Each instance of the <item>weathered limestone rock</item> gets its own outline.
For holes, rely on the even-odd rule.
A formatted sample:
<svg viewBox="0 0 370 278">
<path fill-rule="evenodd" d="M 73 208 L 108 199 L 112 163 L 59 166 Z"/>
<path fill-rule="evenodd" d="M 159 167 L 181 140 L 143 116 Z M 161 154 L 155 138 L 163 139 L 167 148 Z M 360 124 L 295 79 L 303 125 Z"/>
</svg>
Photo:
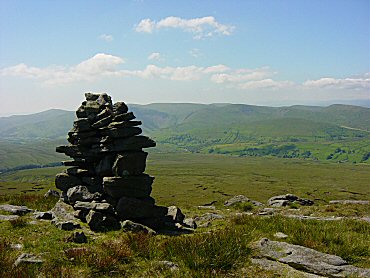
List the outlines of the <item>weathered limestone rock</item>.
<svg viewBox="0 0 370 278">
<path fill-rule="evenodd" d="M 17 215 L 0 215 L 0 221 L 8 221 L 17 219 L 20 217 Z"/>
<path fill-rule="evenodd" d="M 197 225 L 194 219 L 192 218 L 185 218 L 183 221 L 184 226 L 194 229 L 198 228 L 197 227 Z"/>
<path fill-rule="evenodd" d="M 52 220 L 53 216 L 54 215 L 50 212 L 37 212 L 35 213 L 34 214 L 35 218 L 38 219 L 48 220 Z"/>
<path fill-rule="evenodd" d="M 86 186 L 82 186 L 80 185 L 70 188 L 67 192 L 67 196 L 69 203 L 73 204 L 74 203 L 77 201 L 90 201 L 101 198 L 101 194 L 97 192 L 95 193 L 91 193 Z"/>
<path fill-rule="evenodd" d="M 74 218 L 73 214 L 74 210 L 72 206 L 68 204 L 67 204 L 61 200 L 58 200 L 54 207 L 50 212 L 53 214 L 54 218 L 56 218 L 64 220 L 74 220 Z"/>
<path fill-rule="evenodd" d="M 44 260 L 42 259 L 37 255 L 25 253 L 22 253 L 16 260 L 14 263 L 14 266 L 17 266 L 23 264 L 40 264 L 44 262 Z"/>
<path fill-rule="evenodd" d="M 101 134 L 105 136 L 107 136 L 111 138 L 124 138 L 133 136 L 141 134 L 142 130 L 141 128 L 137 127 L 126 127 L 122 128 L 115 128 L 105 129 L 101 131 Z"/>
<path fill-rule="evenodd" d="M 175 206 L 171 206 L 167 208 L 169 209 L 168 210 L 166 215 L 166 219 L 170 221 L 171 222 L 179 223 L 183 223 L 184 218 L 185 220 L 185 215 L 182 213 L 180 209 Z"/>
<path fill-rule="evenodd" d="M 66 237 L 66 242 L 72 242 L 81 244 L 83 243 L 87 243 L 87 238 L 84 232 L 74 231 L 67 239 Z"/>
<path fill-rule="evenodd" d="M 110 196 L 115 198 L 119 198 L 124 196 L 127 197 L 131 197 L 142 198 L 149 197 L 152 189 L 151 185 L 154 179 L 155 178 L 145 174 L 137 176 L 113 177 L 103 177 L 103 183 L 104 191 Z"/>
<path fill-rule="evenodd" d="M 141 232 L 147 234 L 155 235 L 156 233 L 155 231 L 150 228 L 146 226 L 129 220 L 126 220 L 121 223 L 122 230 L 124 231 L 137 232 Z"/>
<path fill-rule="evenodd" d="M 195 217 L 194 221 L 195 220 L 197 222 L 208 221 L 212 221 L 216 219 L 220 219 L 225 218 L 222 215 L 214 213 L 206 213 L 201 216 Z"/>
<path fill-rule="evenodd" d="M 249 202 L 256 206 L 262 206 L 263 204 L 257 201 L 252 200 L 247 197 L 243 195 L 237 195 L 226 201 L 225 200 L 224 206 L 232 206 L 238 203 L 242 203 Z"/>
<path fill-rule="evenodd" d="M 52 211 L 54 217 L 53 222 L 59 227 L 65 229 L 73 229 L 77 228 L 76 218 L 88 223 L 92 231 L 102 231 L 119 228 L 119 221 L 130 220 L 154 228 L 161 228 L 169 225 L 175 227 L 177 223 L 182 224 L 185 218 L 180 209 L 173 207 L 168 208 L 156 206 L 154 199 L 150 197 L 154 178 L 145 173 L 147 154 L 142 148 L 154 147 L 156 143 L 148 137 L 140 135 L 142 130 L 139 126 L 142 122 L 137 120 L 134 114 L 128 111 L 127 105 L 123 102 L 113 103 L 110 97 L 105 93 L 99 94 L 85 93 L 86 99 L 76 111 L 77 119 L 73 122 L 73 127 L 68 133 L 68 139 L 69 145 L 56 147 L 56 151 L 65 154 L 73 159 L 62 163 L 66 166 L 72 166 L 62 173 L 57 174 L 55 181 L 56 187 L 62 191 L 60 200 Z M 74 206 L 67 205 L 64 207 L 59 203 L 63 201 Z M 189 225 L 195 227 L 195 223 Z"/>
<path fill-rule="evenodd" d="M 49 189 L 44 195 L 44 197 L 50 197 L 48 196 L 58 197 L 58 198 L 60 197 L 60 193 L 58 191 L 51 189 Z"/>
<path fill-rule="evenodd" d="M 281 232 L 278 232 L 274 234 L 274 237 L 282 239 L 284 239 L 288 237 L 289 236 Z"/>
<path fill-rule="evenodd" d="M 292 194 L 285 194 L 287 195 L 283 195 L 275 196 L 273 197 L 268 200 L 268 205 L 273 207 L 277 207 L 288 206 L 288 205 L 293 203 L 297 203 L 304 206 L 308 205 L 312 205 L 315 203 L 312 201 L 307 199 L 303 199 L 296 196 Z"/>
<path fill-rule="evenodd" d="M 105 144 L 103 150 L 104 151 L 113 152 L 134 151 L 140 151 L 142 148 L 155 147 L 156 143 L 148 137 L 139 135 L 140 136 L 136 136 L 125 138 L 118 138 L 109 143 Z"/>
<path fill-rule="evenodd" d="M 114 176 L 140 175 L 141 174 L 145 171 L 147 154 L 147 153 L 142 151 L 140 152 L 132 152 L 121 154 L 118 155 L 116 159 L 112 168 Z"/>
<path fill-rule="evenodd" d="M 286 264 L 280 263 L 276 261 L 271 260 L 264 258 L 259 259 L 255 258 L 252 258 L 251 261 L 254 264 L 258 265 L 262 268 L 268 270 L 273 271 L 277 273 L 277 277 L 301 278 L 321 278 L 324 276 L 321 276 L 301 271 L 294 268 Z"/>
<path fill-rule="evenodd" d="M 57 188 L 63 191 L 67 191 L 70 188 L 79 185 L 83 184 L 82 183 L 81 179 L 75 176 L 67 174 L 68 173 L 60 173 L 56 175 L 55 180 L 55 184 Z"/>
<path fill-rule="evenodd" d="M 98 212 L 91 210 L 87 216 L 86 217 L 86 221 L 92 231 L 104 231 L 117 229 L 121 228 L 119 223 L 113 216 L 104 214 L 100 212 Z"/>
<path fill-rule="evenodd" d="M 0 210 L 12 213 L 13 214 L 20 215 L 24 215 L 33 211 L 34 210 L 32 210 L 25 206 L 18 206 L 6 204 L 2 204 L 4 205 L 0 205 Z"/>
<path fill-rule="evenodd" d="M 119 201 L 116 208 L 117 213 L 120 218 L 123 219 L 133 220 L 143 218 L 154 218 L 163 217 L 168 213 L 168 208 L 153 205 L 135 198 L 126 197 L 122 197 Z"/>
<path fill-rule="evenodd" d="M 55 222 L 56 227 L 57 227 L 62 230 L 70 231 L 72 230 L 81 228 L 80 224 L 77 223 L 73 221 L 57 221 L 59 222 Z"/>
<path fill-rule="evenodd" d="M 255 247 L 261 257 L 267 258 L 281 263 L 289 265 L 296 269 L 307 272 L 328 277 L 346 277 L 351 276 L 366 277 L 370 277 L 370 269 L 366 269 L 358 268 L 348 264 L 345 260 L 338 256 L 322 253 L 312 249 L 283 242 L 273 241 L 263 237 L 259 242 L 255 243 Z"/>
</svg>

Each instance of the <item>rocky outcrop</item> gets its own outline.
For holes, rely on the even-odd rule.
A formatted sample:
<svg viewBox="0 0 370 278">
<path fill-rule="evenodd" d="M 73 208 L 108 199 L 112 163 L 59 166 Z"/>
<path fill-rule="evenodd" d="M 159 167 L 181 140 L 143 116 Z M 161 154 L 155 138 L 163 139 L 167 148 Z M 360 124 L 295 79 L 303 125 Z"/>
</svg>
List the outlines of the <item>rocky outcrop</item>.
<svg viewBox="0 0 370 278">
<path fill-rule="evenodd" d="M 155 205 L 154 199 L 150 197 L 154 177 L 145 174 L 147 154 L 143 149 L 156 146 L 155 142 L 148 137 L 140 135 L 142 131 L 140 127 L 141 122 L 136 120 L 134 114 L 128 111 L 127 105 L 123 102 L 113 103 L 110 96 L 104 93 L 100 94 L 85 93 L 86 99 L 76 111 L 77 119 L 73 122 L 73 127 L 68 134 L 68 141 L 70 145 L 57 147 L 56 151 L 67 155 L 73 160 L 63 162 L 65 166 L 71 166 L 67 170 L 56 175 L 55 182 L 57 188 L 61 190 L 64 202 L 72 206 L 75 211 L 74 216 L 85 222 L 95 231 L 101 231 L 121 228 L 120 222 L 128 220 L 147 226 L 153 229 L 164 229 L 168 227 L 175 227 L 176 223 L 183 224 L 184 216 L 177 207 L 163 207 Z"/>
<path fill-rule="evenodd" d="M 309 206 L 314 204 L 314 202 L 310 200 L 306 199 L 300 198 L 292 194 L 287 194 L 285 195 L 274 196 L 268 200 L 268 205 L 274 207 L 280 207 L 287 206 L 294 203 L 304 206 Z"/>
<path fill-rule="evenodd" d="M 263 204 L 257 201 L 249 199 L 249 198 L 243 195 L 236 195 L 230 199 L 226 201 L 225 200 L 224 206 L 232 206 L 239 203 L 243 203 L 247 202 L 251 203 L 256 206 L 263 206 Z"/>
<path fill-rule="evenodd" d="M 0 210 L 4 211 L 17 215 L 23 215 L 27 214 L 31 212 L 33 212 L 34 211 L 25 206 L 20 206 L 5 204 L 1 205 L 0 206 Z"/>
<path fill-rule="evenodd" d="M 254 245 L 255 248 L 260 258 L 258 259 L 264 258 L 274 262 L 274 264 L 278 263 L 282 265 L 287 265 L 301 271 L 329 277 L 346 277 L 350 276 L 363 277 L 370 277 L 370 269 L 363 269 L 350 265 L 344 260 L 338 256 L 327 254 L 305 247 L 277 241 L 272 241 L 266 238 L 263 238 Z"/>
</svg>

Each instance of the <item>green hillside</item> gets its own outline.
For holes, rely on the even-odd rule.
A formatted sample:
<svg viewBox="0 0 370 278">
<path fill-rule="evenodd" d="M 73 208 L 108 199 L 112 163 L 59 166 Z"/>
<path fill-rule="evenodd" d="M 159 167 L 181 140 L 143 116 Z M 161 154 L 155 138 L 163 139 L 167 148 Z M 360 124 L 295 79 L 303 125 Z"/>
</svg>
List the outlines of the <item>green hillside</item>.
<svg viewBox="0 0 370 278">
<path fill-rule="evenodd" d="M 346 105 L 332 105 L 327 107 L 311 106 L 270 107 L 239 104 L 211 104 L 159 103 L 146 105 L 128 105 L 138 120 L 142 121 L 144 134 L 151 136 L 157 141 L 157 148 L 151 152 L 167 152 L 182 151 L 228 154 L 243 156 L 273 156 L 289 158 L 294 157 L 317 160 L 325 160 L 339 162 L 369 162 L 370 152 L 370 108 Z M 54 109 L 31 115 L 4 117 L 0 119 L 0 169 L 5 169 L 32 164 L 42 165 L 59 161 L 66 157 L 55 153 L 55 146 L 63 143 L 75 117 L 74 112 Z"/>
<path fill-rule="evenodd" d="M 65 155 L 54 152 L 57 145 L 65 144 L 66 140 L 61 139 L 59 140 L 46 140 L 38 142 L 26 143 L 8 142 L 0 140 L 0 172 L 1 172 L 7 169 L 16 167 L 22 165 L 45 165 L 51 163 L 59 162 L 66 159 Z"/>
<path fill-rule="evenodd" d="M 30 115 L 21 115 L 6 117 L 0 117 L 0 139 L 11 141 L 36 141 L 42 139 L 52 139 L 50 140 L 65 138 L 68 131 L 72 126 L 74 118 L 75 117 L 73 112 L 56 109 L 53 109 Z"/>
</svg>

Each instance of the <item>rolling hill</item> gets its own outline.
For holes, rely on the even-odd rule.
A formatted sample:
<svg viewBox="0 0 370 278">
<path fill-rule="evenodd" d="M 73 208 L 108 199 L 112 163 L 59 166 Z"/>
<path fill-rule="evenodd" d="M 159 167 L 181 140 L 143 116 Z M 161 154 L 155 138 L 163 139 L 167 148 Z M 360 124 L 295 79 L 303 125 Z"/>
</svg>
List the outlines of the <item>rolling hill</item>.
<svg viewBox="0 0 370 278">
<path fill-rule="evenodd" d="M 365 161 L 366 156 L 370 151 L 368 144 L 370 137 L 370 109 L 358 106 L 344 105 L 332 105 L 327 107 L 298 105 L 286 107 L 276 107 L 256 106 L 240 104 L 224 104 L 158 103 L 146 105 L 128 105 L 137 118 L 143 122 L 143 129 L 144 133 L 154 138 L 158 143 L 157 151 L 172 151 L 176 150 L 202 152 L 215 152 L 243 155 L 275 155 L 280 152 L 275 150 L 285 150 L 279 154 L 283 157 L 306 157 L 308 153 L 314 154 L 316 148 L 316 155 L 308 156 L 314 159 L 323 159 L 331 156 L 333 160 L 358 162 Z M 64 142 L 68 131 L 71 128 L 75 112 L 54 109 L 30 115 L 0 117 L 0 170 L 26 164 L 46 164 L 52 162 L 60 161 L 61 157 L 54 152 L 54 147 Z M 337 148 L 342 146 L 346 153 L 345 157 L 334 155 Z M 260 148 L 264 151 L 254 151 Z"/>
</svg>

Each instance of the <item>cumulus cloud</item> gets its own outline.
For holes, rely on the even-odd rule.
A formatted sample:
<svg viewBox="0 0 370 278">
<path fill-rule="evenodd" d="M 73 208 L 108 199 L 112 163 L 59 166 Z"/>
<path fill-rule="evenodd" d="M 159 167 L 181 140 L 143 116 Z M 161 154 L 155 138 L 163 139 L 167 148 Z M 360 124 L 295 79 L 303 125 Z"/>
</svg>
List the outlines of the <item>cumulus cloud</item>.
<svg viewBox="0 0 370 278">
<path fill-rule="evenodd" d="M 213 66 L 212 66 L 205 68 L 203 72 L 206 73 L 218 73 L 225 72 L 230 70 L 230 68 L 222 64 L 217 65 Z"/>
<path fill-rule="evenodd" d="M 99 39 L 109 42 L 113 41 L 113 36 L 111 35 L 105 34 L 103 34 L 99 36 Z"/>
<path fill-rule="evenodd" d="M 178 17 L 171 16 L 163 19 L 157 22 L 148 18 L 141 20 L 136 26 L 134 30 L 138 32 L 151 33 L 155 30 L 166 28 L 180 29 L 187 32 L 193 33 L 195 39 L 199 39 L 207 37 L 211 37 L 216 34 L 221 35 L 231 35 L 235 28 L 234 26 L 230 25 L 225 25 L 218 22 L 216 20 L 213 16 L 201 17 L 202 18 L 185 19 Z"/>
<path fill-rule="evenodd" d="M 328 77 L 322 78 L 315 80 L 307 80 L 307 81 L 303 83 L 303 86 L 310 88 L 331 89 L 338 89 L 361 90 L 370 90 L 370 73 L 365 73 L 364 75 L 339 79 Z"/>
<path fill-rule="evenodd" d="M 229 83 L 242 82 L 252 80 L 260 80 L 264 78 L 270 77 L 276 74 L 276 72 L 272 72 L 268 67 L 262 67 L 264 68 L 250 69 L 241 69 L 235 70 L 229 73 L 220 73 L 212 75 L 211 80 L 216 83 L 222 83 L 231 82 Z"/>
<path fill-rule="evenodd" d="M 152 33 L 156 26 L 155 22 L 150 20 L 151 19 L 145 19 L 141 20 L 137 26 L 136 25 L 135 31 L 140 32 L 148 33 Z"/>
<path fill-rule="evenodd" d="M 228 68 L 226 73 L 219 71 L 219 73 L 216 73 L 211 76 L 211 81 L 218 84 L 227 84 L 238 89 L 246 90 L 257 89 L 274 89 L 285 88 L 289 87 L 294 86 L 294 83 L 290 81 L 277 81 L 272 79 L 273 76 L 277 74 L 277 72 L 273 71 L 268 67 L 261 67 L 263 68 L 251 69 L 244 68 L 242 69 L 232 70 Z"/>
<path fill-rule="evenodd" d="M 68 67 L 54 66 L 52 67 L 40 68 L 28 66 L 24 63 L 15 66 L 6 68 L 1 70 L 0 74 L 4 76 L 18 76 L 28 78 L 41 80 L 45 84 L 51 85 L 79 81 L 92 81 L 102 76 L 115 75 L 117 66 L 124 63 L 123 59 L 119 57 L 103 53 L 99 53 L 94 56 L 74 66 Z"/>
<path fill-rule="evenodd" d="M 160 60 L 161 58 L 161 57 L 160 53 L 156 52 L 151 53 L 148 57 L 148 60 Z"/>
<path fill-rule="evenodd" d="M 255 80 L 239 84 L 240 89 L 281 89 L 290 87 L 294 86 L 294 82 L 288 81 L 277 81 L 269 78 L 267 79 Z"/>
<path fill-rule="evenodd" d="M 222 72 L 230 69 L 224 65 L 219 65 L 207 67 L 199 67 L 194 65 L 182 67 L 160 67 L 153 65 L 148 65 L 145 69 L 141 71 L 137 71 L 129 73 L 130 72 L 125 71 L 126 74 L 137 76 L 143 78 L 157 78 L 180 81 L 197 80 L 207 76 L 212 73 Z"/>
<path fill-rule="evenodd" d="M 345 90 L 369 92 L 370 88 L 370 73 L 340 79 L 329 77 L 322 78 L 315 80 L 307 80 L 300 85 L 288 80 L 275 80 L 277 72 L 272 70 L 268 67 L 255 68 L 255 69 L 248 68 L 234 69 L 222 64 L 201 67 L 194 65 L 174 67 L 168 66 L 162 67 L 150 64 L 142 69 L 130 70 L 120 68 L 125 62 L 123 58 L 103 53 L 99 53 L 94 56 L 73 66 L 53 66 L 41 68 L 37 67 L 29 66 L 23 63 L 6 68 L 0 69 L 0 76 L 11 76 L 27 78 L 37 80 L 43 84 L 51 86 L 76 82 L 91 82 L 105 77 L 126 78 L 159 79 L 177 81 L 193 81 L 202 79 L 207 80 L 220 86 L 224 86 L 241 90 L 269 90 L 293 88 L 299 89 L 306 88 L 325 90 Z M 156 59 L 160 58 L 160 53 L 154 52 L 147 59 Z"/>
</svg>

